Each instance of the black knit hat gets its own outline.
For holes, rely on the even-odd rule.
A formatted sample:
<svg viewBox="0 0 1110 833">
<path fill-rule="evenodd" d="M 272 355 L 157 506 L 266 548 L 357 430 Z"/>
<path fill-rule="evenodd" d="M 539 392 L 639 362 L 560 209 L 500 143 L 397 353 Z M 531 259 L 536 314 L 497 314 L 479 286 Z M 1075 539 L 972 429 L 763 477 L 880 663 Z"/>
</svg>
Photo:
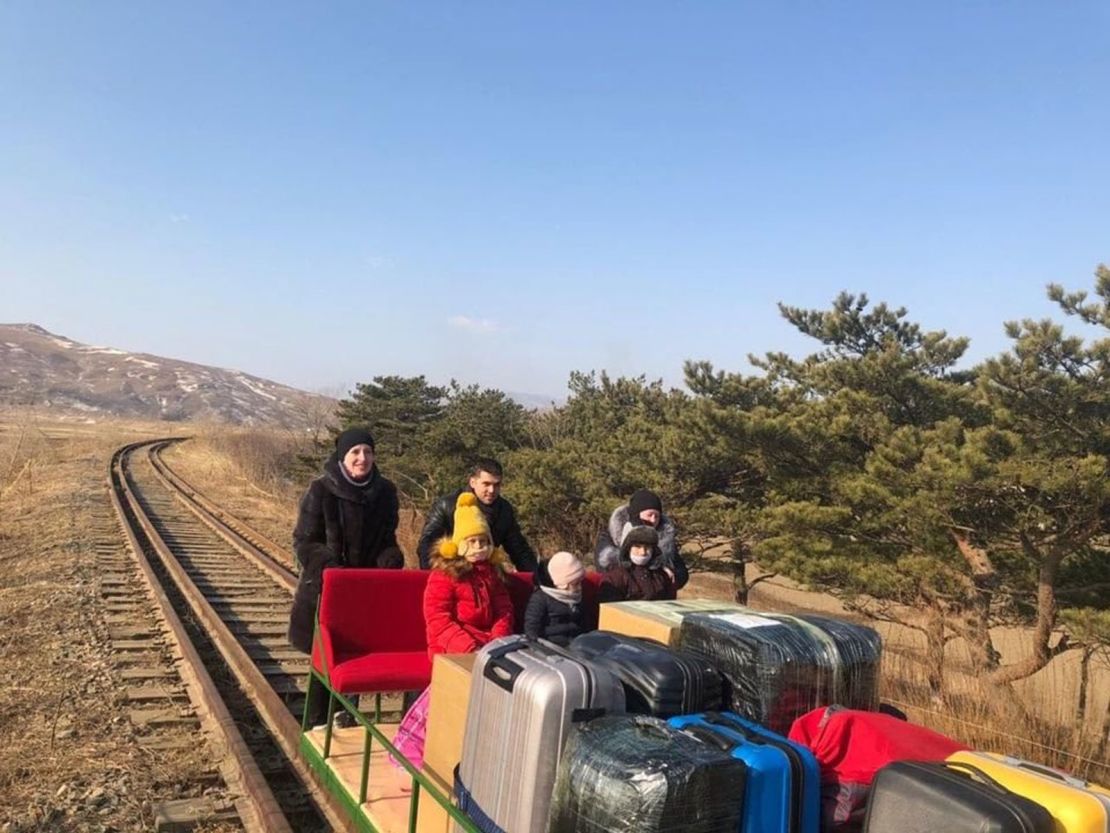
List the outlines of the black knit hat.
<svg viewBox="0 0 1110 833">
<path fill-rule="evenodd" d="M 336 450 L 338 459 L 342 460 L 352 447 L 362 444 L 370 445 L 372 452 L 375 446 L 373 437 L 366 428 L 355 427 L 347 429 L 338 435 L 336 439 Z"/>
<path fill-rule="evenodd" d="M 646 510 L 653 509 L 662 513 L 662 504 L 661 500 L 657 494 L 647 489 L 638 489 L 631 497 L 629 501 L 629 521 L 634 524 L 641 524 L 640 513 Z"/>
</svg>

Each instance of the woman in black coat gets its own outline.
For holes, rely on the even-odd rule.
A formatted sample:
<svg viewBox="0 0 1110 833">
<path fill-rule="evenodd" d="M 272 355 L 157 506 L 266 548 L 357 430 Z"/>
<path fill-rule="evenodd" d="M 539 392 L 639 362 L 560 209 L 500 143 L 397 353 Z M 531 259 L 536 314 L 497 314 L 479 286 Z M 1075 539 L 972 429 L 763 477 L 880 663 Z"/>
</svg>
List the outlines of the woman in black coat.
<svg viewBox="0 0 1110 833">
<path fill-rule="evenodd" d="M 301 569 L 290 618 L 289 641 L 300 651 L 311 653 L 316 610 L 321 590 L 323 570 L 335 567 L 402 568 L 405 561 L 396 540 L 399 511 L 397 492 L 393 483 L 381 475 L 374 462 L 374 441 L 369 432 L 360 428 L 349 428 L 337 437 L 335 453 L 325 462 L 322 475 L 312 481 L 301 500 L 297 522 L 293 534 L 294 550 Z M 315 706 L 327 705 L 321 689 L 314 686 L 312 698 Z"/>
</svg>

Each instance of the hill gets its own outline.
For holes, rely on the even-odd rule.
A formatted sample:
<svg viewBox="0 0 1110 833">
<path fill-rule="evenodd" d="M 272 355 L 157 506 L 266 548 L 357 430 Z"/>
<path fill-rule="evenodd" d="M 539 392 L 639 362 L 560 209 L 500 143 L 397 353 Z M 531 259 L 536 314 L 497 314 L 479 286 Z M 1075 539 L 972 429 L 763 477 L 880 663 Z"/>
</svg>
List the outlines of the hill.
<svg viewBox="0 0 1110 833">
<path fill-rule="evenodd" d="M 82 344 L 33 324 L 0 324 L 0 404 L 42 407 L 94 416 L 99 415 L 179 421 L 213 420 L 246 425 L 261 424 L 296 427 L 316 424 L 334 401 L 241 372 L 152 355 Z"/>
</svg>

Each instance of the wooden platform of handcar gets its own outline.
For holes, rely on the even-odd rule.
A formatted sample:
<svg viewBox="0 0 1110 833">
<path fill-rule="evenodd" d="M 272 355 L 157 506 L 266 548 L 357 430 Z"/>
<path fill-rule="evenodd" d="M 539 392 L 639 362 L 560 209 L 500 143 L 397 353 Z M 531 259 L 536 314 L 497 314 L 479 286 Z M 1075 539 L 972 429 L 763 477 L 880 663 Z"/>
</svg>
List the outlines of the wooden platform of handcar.
<svg viewBox="0 0 1110 833">
<path fill-rule="evenodd" d="M 374 829 L 382 833 L 405 833 L 409 828 L 409 814 L 412 795 L 412 779 L 404 770 L 392 764 L 388 759 L 388 753 L 378 743 L 372 746 L 366 802 L 358 805 L 366 731 L 358 726 L 333 729 L 329 757 L 324 759 L 325 728 L 320 728 L 308 731 L 302 737 L 302 746 L 310 761 L 332 789 L 339 790 L 351 810 L 358 809 L 370 827 L 359 823 L 360 829 Z M 398 726 L 379 724 L 378 728 L 391 742 Z"/>
</svg>

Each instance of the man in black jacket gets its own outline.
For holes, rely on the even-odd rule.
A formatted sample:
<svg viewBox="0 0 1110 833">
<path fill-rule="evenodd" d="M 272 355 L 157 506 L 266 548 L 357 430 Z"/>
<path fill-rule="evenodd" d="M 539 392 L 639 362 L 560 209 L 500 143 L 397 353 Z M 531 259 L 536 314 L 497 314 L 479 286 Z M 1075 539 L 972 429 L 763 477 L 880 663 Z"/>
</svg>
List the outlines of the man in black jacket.
<svg viewBox="0 0 1110 833">
<path fill-rule="evenodd" d="M 475 494 L 491 530 L 494 546 L 503 548 L 518 571 L 534 572 L 537 566 L 536 555 L 521 531 L 512 505 L 500 495 L 503 471 L 499 462 L 490 458 L 478 458 L 471 467 L 467 489 Z M 430 552 L 437 541 L 446 536 L 450 536 L 453 530 L 453 515 L 458 495 L 465 489 L 436 499 L 429 512 L 417 546 L 417 552 L 421 567 L 427 569 L 430 565 Z"/>
</svg>

